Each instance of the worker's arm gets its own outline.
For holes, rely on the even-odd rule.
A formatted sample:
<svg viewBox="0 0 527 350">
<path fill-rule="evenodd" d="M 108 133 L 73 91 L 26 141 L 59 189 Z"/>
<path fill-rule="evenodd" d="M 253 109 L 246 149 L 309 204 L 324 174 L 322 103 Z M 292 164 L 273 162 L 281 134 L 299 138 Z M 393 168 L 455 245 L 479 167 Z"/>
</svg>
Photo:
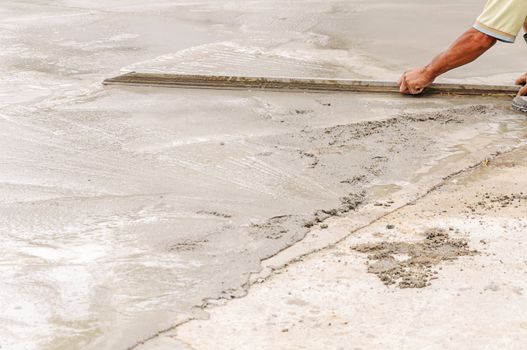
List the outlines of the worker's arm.
<svg viewBox="0 0 527 350">
<path fill-rule="evenodd" d="M 471 28 L 462 35 L 449 49 L 438 56 L 429 64 L 424 67 L 415 69 L 405 72 L 398 82 L 400 88 L 400 92 L 406 94 L 419 94 L 428 86 L 440 75 L 446 72 L 474 61 L 493 46 L 496 43 L 497 39 L 481 32 L 475 29 Z"/>
</svg>

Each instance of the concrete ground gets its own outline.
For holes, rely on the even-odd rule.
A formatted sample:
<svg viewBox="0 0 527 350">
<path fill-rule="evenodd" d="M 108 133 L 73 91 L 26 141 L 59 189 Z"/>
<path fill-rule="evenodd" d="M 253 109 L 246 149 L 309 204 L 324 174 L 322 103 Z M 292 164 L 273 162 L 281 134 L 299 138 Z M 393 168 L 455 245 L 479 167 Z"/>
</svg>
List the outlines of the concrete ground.
<svg viewBox="0 0 527 350">
<path fill-rule="evenodd" d="M 523 147 L 447 179 L 440 186 L 418 200 L 400 208 L 361 229 L 352 232 L 342 241 L 277 269 L 264 280 L 253 285 L 245 298 L 206 308 L 210 319 L 188 322 L 140 349 L 458 349 L 522 349 L 527 341 L 527 316 L 524 311 L 527 307 L 527 260 L 526 255 L 527 213 L 527 148 Z M 422 241 L 429 230 L 442 230 L 452 237 L 465 240 L 473 254 L 432 264 L 427 285 L 423 288 L 402 288 L 398 284 L 387 286 L 376 275 L 368 272 L 368 255 L 357 252 L 354 247 L 363 243 L 404 242 L 412 244 Z M 339 224 L 337 219 L 329 228 Z M 408 256 L 397 261 L 403 262 Z"/>
<path fill-rule="evenodd" d="M 164 346 L 174 349 L 175 326 L 213 313 L 213 318 L 261 290 L 270 295 L 278 272 L 293 262 L 308 275 L 316 276 L 317 251 L 357 236 L 353 233 L 427 194 L 445 178 L 524 145 L 527 119 L 511 109 L 509 98 L 410 97 L 360 94 L 285 94 L 255 91 L 213 91 L 103 87 L 102 80 L 129 70 L 332 77 L 395 80 L 404 69 L 425 62 L 471 25 L 482 5 L 480 0 L 438 1 L 241 0 L 3 0 L 0 5 L 0 183 L 0 311 L 0 348 L 25 350 L 116 349 Z M 378 278 L 392 282 L 395 273 L 381 270 L 406 254 L 420 252 L 416 271 L 400 262 L 395 270 L 415 284 L 433 282 L 430 290 L 438 286 L 427 265 L 455 254 L 456 260 L 440 264 L 458 264 L 485 256 L 471 256 L 470 249 L 483 250 L 474 242 L 468 248 L 452 240 L 467 233 L 453 231 L 448 239 L 439 233 L 412 245 L 405 241 L 402 223 L 389 223 L 396 226 L 383 235 L 403 243 L 388 245 L 377 260 L 362 246 L 362 253 L 348 251 L 346 259 L 356 259 L 341 272 L 352 271 L 367 279 L 351 287 L 397 293 L 418 293 L 379 288 Z M 520 41 L 515 45 L 500 44 L 473 66 L 447 74 L 443 81 L 509 83 L 524 70 L 524 46 Z M 188 344 L 196 341 L 190 322 L 176 333 Z M 201 335 L 199 341 L 242 341 L 241 335 L 220 339 L 210 331 L 208 338 Z M 293 336 L 292 315 L 280 329 L 280 337 Z M 349 313 L 362 306 L 339 294 Z M 256 315 L 240 314 L 237 323 L 256 322 Z M 298 312 L 310 312 L 309 305 L 292 301 Z M 233 299 L 222 309 L 202 308 Z M 366 260 L 379 277 L 367 273 Z M 355 244 L 371 242 L 366 234 Z M 421 255 L 435 248 L 433 258 Z M 261 303 L 263 309 L 282 304 Z M 364 308 L 355 318 L 371 314 Z M 272 324 L 259 330 L 273 333 Z M 338 283 L 328 274 L 328 283 Z"/>
</svg>

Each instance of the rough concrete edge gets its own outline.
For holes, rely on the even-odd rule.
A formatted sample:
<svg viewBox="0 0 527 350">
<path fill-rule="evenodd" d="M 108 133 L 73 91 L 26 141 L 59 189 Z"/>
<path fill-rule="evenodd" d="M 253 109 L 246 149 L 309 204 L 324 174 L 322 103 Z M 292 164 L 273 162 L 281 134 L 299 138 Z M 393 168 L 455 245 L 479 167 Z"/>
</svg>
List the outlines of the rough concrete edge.
<svg viewBox="0 0 527 350">
<path fill-rule="evenodd" d="M 233 299 L 240 299 L 246 297 L 252 285 L 264 283 L 290 266 L 297 263 L 310 256 L 333 248 L 357 232 L 364 229 L 405 208 L 416 204 L 416 203 L 442 187 L 449 181 L 459 176 L 464 175 L 476 169 L 486 165 L 485 162 L 490 162 L 506 156 L 518 150 L 527 146 L 527 142 L 523 142 L 504 151 L 493 152 L 484 162 L 479 162 L 468 166 L 458 171 L 452 173 L 444 177 L 437 183 L 424 192 L 408 202 L 379 216 L 365 224 L 357 227 L 335 241 L 320 248 L 314 249 L 294 257 L 280 266 L 270 269 L 269 273 L 255 280 L 251 280 L 251 276 L 261 273 L 261 271 L 253 273 L 249 276 L 247 283 L 243 284 L 241 287 L 245 292 L 240 296 Z M 197 318 L 190 317 L 167 328 L 159 331 L 129 347 L 125 350 L 133 350 L 145 344 L 158 338 L 164 334 L 175 330 L 181 326 L 193 321 Z M 203 304 L 195 306 L 195 309 L 203 310 L 224 305 L 230 300 L 224 299 L 203 299 Z M 263 263 L 273 258 L 282 253 L 302 241 L 299 241 L 290 246 L 285 247 L 260 262 Z M 191 350 L 193 348 L 190 344 L 185 343 Z"/>
</svg>

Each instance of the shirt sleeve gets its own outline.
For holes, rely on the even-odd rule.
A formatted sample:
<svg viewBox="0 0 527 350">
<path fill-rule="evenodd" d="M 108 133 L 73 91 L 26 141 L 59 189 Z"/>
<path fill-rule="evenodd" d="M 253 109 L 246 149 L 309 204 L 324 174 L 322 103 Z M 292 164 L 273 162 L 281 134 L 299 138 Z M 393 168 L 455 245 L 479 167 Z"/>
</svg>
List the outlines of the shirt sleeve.
<svg viewBox="0 0 527 350">
<path fill-rule="evenodd" d="M 513 43 L 518 34 L 526 21 L 527 15 L 527 0 L 488 0 L 484 9 L 483 13 L 479 16 L 474 25 L 474 28 L 503 42 Z"/>
</svg>

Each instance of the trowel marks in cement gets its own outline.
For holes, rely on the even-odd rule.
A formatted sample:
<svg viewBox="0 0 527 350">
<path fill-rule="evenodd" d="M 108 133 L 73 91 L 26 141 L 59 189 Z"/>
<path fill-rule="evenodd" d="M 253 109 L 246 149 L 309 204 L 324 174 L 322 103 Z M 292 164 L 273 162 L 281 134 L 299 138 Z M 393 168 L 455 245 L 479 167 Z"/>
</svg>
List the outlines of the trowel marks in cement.
<svg viewBox="0 0 527 350">
<path fill-rule="evenodd" d="M 432 229 L 426 232 L 426 238 L 418 243 L 396 242 L 385 242 L 359 245 L 351 248 L 359 252 L 371 254 L 368 257 L 368 272 L 377 275 L 386 286 L 397 284 L 398 288 L 423 288 L 431 285 L 431 280 L 436 279 L 437 272 L 432 269 L 442 262 L 455 260 L 462 256 L 467 256 L 474 255 L 478 252 L 469 249 L 467 241 L 460 239 L 454 239 L 449 237 L 448 233 L 440 229 Z"/>
</svg>

